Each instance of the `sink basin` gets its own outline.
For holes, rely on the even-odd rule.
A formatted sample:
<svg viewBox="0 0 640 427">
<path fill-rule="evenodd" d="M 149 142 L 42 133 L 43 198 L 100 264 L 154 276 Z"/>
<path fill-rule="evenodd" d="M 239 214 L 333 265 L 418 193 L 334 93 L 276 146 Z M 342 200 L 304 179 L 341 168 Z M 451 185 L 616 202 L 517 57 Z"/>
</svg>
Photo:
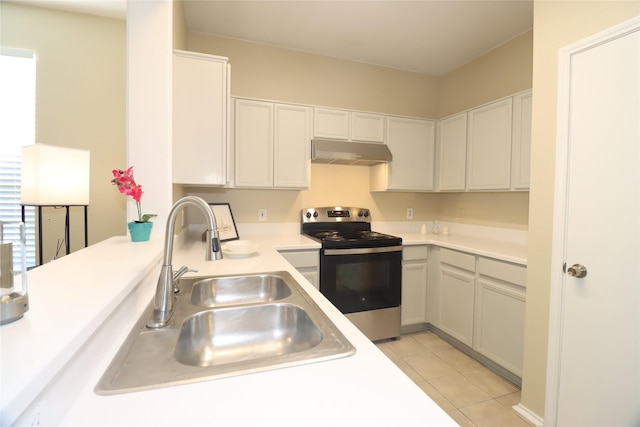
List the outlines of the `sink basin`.
<svg viewBox="0 0 640 427">
<path fill-rule="evenodd" d="M 288 272 L 279 271 L 241 276 L 220 276 L 183 278 L 178 281 L 179 292 L 175 297 L 175 311 L 171 322 L 164 328 L 148 329 L 145 322 L 153 309 L 153 300 L 134 326 L 95 388 L 96 394 L 107 395 L 144 390 L 301 365 L 345 357 L 354 354 L 356 350 Z"/>
<path fill-rule="evenodd" d="M 194 283 L 190 302 L 195 305 L 205 307 L 218 307 L 251 303 L 262 303 L 282 299 L 291 295 L 291 290 L 286 284 L 282 276 L 271 274 L 254 274 L 256 275 L 220 277 L 202 279 Z"/>
<path fill-rule="evenodd" d="M 176 359 L 182 363 L 195 366 L 211 366 L 296 353 L 315 347 L 322 341 L 322 333 L 301 307 L 288 304 L 269 304 L 265 305 L 201 312 L 186 319 L 182 326 L 175 352 Z M 243 330 L 247 333 L 238 333 Z"/>
</svg>

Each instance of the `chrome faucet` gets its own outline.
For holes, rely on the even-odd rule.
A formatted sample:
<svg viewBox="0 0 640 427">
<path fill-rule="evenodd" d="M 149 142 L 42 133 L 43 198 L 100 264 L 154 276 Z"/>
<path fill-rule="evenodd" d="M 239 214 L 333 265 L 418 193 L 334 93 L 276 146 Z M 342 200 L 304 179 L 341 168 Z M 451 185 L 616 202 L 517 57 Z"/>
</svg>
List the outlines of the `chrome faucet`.
<svg viewBox="0 0 640 427">
<path fill-rule="evenodd" d="M 222 255 L 219 242 L 219 236 L 217 230 L 216 221 L 211 208 L 202 198 L 194 196 L 186 196 L 177 201 L 172 208 L 168 216 L 166 230 L 164 248 L 164 255 L 155 295 L 154 300 L 154 309 L 146 324 L 147 328 L 161 328 L 166 326 L 169 322 L 173 314 L 174 309 L 173 304 L 174 275 L 172 271 L 172 255 L 175 227 L 175 223 L 178 213 L 187 205 L 193 205 L 199 208 L 205 215 L 207 219 L 206 242 L 209 242 L 205 254 L 205 260 L 209 261 L 222 259 Z"/>
</svg>

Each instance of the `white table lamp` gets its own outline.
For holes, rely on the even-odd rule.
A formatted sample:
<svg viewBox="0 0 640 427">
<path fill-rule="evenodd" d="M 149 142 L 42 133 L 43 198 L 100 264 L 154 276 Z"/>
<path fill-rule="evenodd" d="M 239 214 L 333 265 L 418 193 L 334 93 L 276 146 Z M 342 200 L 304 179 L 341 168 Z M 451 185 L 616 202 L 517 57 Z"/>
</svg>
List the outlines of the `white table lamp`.
<svg viewBox="0 0 640 427">
<path fill-rule="evenodd" d="M 87 208 L 90 198 L 90 151 L 65 147 L 41 144 L 36 144 L 22 147 L 21 201 L 22 205 L 22 219 L 24 223 L 24 206 L 38 206 L 38 230 L 39 264 L 42 264 L 42 206 L 66 207 L 65 235 L 66 245 L 66 253 L 70 254 L 69 229 L 69 206 L 84 206 L 85 224 L 85 248 L 88 243 Z"/>
</svg>

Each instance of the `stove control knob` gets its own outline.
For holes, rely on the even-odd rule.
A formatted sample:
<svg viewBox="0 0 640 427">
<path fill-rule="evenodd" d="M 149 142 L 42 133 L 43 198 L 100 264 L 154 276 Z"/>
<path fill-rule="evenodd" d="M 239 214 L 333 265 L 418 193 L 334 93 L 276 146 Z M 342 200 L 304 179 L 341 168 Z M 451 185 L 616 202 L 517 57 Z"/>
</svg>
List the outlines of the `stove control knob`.
<svg viewBox="0 0 640 427">
<path fill-rule="evenodd" d="M 364 214 L 363 210 L 359 210 L 358 213 L 358 217 L 362 217 Z"/>
<path fill-rule="evenodd" d="M 315 218 L 317 218 L 319 215 L 320 214 L 316 211 L 314 211 L 313 216 Z"/>
<path fill-rule="evenodd" d="M 307 219 L 310 219 L 311 217 L 311 213 L 308 211 L 305 215 Z"/>
<path fill-rule="evenodd" d="M 364 215 L 365 219 L 367 217 L 369 217 L 369 210 L 364 210 Z"/>
</svg>

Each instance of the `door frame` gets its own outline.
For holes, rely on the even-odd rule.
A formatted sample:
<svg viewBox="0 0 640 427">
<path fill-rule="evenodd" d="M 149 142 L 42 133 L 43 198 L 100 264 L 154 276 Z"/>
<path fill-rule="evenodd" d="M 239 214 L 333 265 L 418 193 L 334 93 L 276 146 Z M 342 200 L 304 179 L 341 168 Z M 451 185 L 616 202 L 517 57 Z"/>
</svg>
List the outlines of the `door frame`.
<svg viewBox="0 0 640 427">
<path fill-rule="evenodd" d="M 571 61 L 573 56 L 581 52 L 615 39 L 640 29 L 640 17 L 636 17 L 567 46 L 559 50 L 558 83 L 558 97 L 554 205 L 551 257 L 548 345 L 545 402 L 544 424 L 548 426 L 555 426 L 557 422 L 560 364 L 562 336 L 562 322 L 563 290 L 565 285 L 566 275 L 563 270 L 566 247 L 565 240 L 568 196 L 567 189 L 568 180 L 569 142 L 569 130 L 571 67 Z"/>
</svg>

